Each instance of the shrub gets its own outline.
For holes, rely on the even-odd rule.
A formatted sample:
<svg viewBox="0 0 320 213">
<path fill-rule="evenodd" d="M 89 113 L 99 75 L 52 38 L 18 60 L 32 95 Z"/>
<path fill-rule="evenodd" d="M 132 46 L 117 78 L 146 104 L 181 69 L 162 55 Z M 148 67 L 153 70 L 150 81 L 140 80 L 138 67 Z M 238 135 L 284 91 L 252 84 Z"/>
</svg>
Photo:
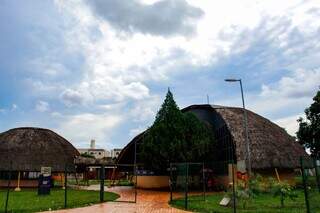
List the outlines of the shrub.
<svg viewBox="0 0 320 213">
<path fill-rule="evenodd" d="M 297 194 L 295 193 L 294 189 L 291 185 L 286 182 L 275 182 L 272 188 L 273 194 L 276 197 L 280 197 L 281 207 L 284 207 L 284 203 L 285 199 L 290 198 L 288 199 L 295 200 L 297 198 Z"/>
</svg>

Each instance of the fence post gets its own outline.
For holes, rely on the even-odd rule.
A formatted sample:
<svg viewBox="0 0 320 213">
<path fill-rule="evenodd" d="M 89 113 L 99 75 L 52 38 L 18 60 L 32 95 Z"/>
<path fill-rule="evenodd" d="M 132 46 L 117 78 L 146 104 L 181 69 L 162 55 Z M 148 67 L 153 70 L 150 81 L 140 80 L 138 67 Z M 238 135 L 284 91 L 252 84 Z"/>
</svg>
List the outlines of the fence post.
<svg viewBox="0 0 320 213">
<path fill-rule="evenodd" d="M 205 170 L 204 161 L 202 164 L 202 173 L 203 183 L 203 187 L 204 201 L 206 200 L 206 187 L 205 174 Z"/>
<path fill-rule="evenodd" d="M 173 183 L 172 185 L 172 163 L 170 163 L 170 177 L 169 182 L 170 184 L 169 188 L 170 186 L 170 202 L 172 202 L 172 195 L 173 197 L 172 193 L 173 195 L 172 189 L 173 191 L 172 187 Z"/>
<path fill-rule="evenodd" d="M 103 164 L 101 165 L 100 180 L 100 202 L 104 202 L 104 186 L 105 172 L 105 168 Z"/>
<path fill-rule="evenodd" d="M 234 166 L 234 161 L 232 161 L 232 182 L 233 198 L 233 212 L 236 213 L 236 196 L 235 185 L 235 181 Z"/>
<path fill-rule="evenodd" d="M 64 178 L 64 189 L 65 187 L 64 192 L 64 208 L 67 208 L 67 165 L 65 165 Z"/>
<path fill-rule="evenodd" d="M 188 209 L 188 163 L 185 163 L 186 168 L 185 171 L 186 178 L 185 179 L 185 209 Z"/>
<path fill-rule="evenodd" d="M 6 199 L 5 206 L 5 213 L 9 212 L 8 211 L 8 205 L 9 197 L 10 189 L 11 175 L 11 171 L 10 169 L 9 174 L 8 182 L 7 189 Z M 11 161 L 11 165 L 10 168 L 12 166 L 12 162 Z"/>
<path fill-rule="evenodd" d="M 309 204 L 308 195 L 307 186 L 305 173 L 303 161 L 303 157 L 300 157 L 300 161 L 301 167 L 302 175 L 304 190 L 305 200 L 307 213 L 310 213 L 310 208 Z"/>
<path fill-rule="evenodd" d="M 319 169 L 317 163 L 317 158 L 314 158 L 314 164 L 316 175 L 316 180 L 318 188 L 319 194 L 320 192 L 320 175 L 319 172 L 320 174 L 319 170 L 320 166 L 319 164 Z"/>
<path fill-rule="evenodd" d="M 135 181 L 134 185 L 135 195 L 134 203 L 138 202 L 137 201 L 137 179 L 138 181 L 137 176 L 137 166 L 135 162 L 134 167 L 134 171 Z"/>
</svg>

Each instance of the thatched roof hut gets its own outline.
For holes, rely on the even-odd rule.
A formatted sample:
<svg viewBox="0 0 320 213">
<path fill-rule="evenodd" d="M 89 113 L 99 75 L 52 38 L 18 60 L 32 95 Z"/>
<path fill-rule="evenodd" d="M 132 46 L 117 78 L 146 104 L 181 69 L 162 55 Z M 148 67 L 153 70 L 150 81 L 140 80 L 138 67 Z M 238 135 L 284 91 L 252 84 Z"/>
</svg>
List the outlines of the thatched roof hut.
<svg viewBox="0 0 320 213">
<path fill-rule="evenodd" d="M 278 168 L 291 169 L 299 167 L 299 156 L 307 157 L 307 154 L 302 146 L 296 142 L 294 138 L 288 134 L 285 130 L 269 120 L 247 109 L 248 119 L 249 139 L 251 151 L 251 160 L 253 169 L 259 169 Z M 234 158 L 238 161 L 245 160 L 245 135 L 243 125 L 243 108 L 210 105 L 204 104 L 206 105 L 192 105 L 181 110 L 184 112 L 193 112 L 199 119 L 213 127 L 214 134 L 218 143 L 217 160 L 227 160 L 227 158 Z M 132 140 L 123 150 L 119 157 L 119 163 L 128 163 L 133 161 L 134 145 L 136 141 L 138 144 L 142 142 L 144 133 L 141 133 Z M 230 154 L 230 150 L 234 150 L 232 154 Z"/>
<path fill-rule="evenodd" d="M 6 171 L 10 170 L 15 171 L 40 171 L 41 167 L 51 167 L 53 172 L 60 172 L 65 170 L 65 166 L 72 167 L 74 163 L 74 159 L 80 154 L 73 146 L 73 145 L 64 138 L 52 131 L 47 129 L 28 127 L 23 127 L 9 130 L 0 134 L 0 171 Z"/>
<path fill-rule="evenodd" d="M 75 164 L 78 165 L 94 166 L 95 165 L 113 165 L 115 164 L 114 160 L 110 157 L 106 157 L 98 159 L 94 158 L 80 156 L 75 159 Z"/>
</svg>

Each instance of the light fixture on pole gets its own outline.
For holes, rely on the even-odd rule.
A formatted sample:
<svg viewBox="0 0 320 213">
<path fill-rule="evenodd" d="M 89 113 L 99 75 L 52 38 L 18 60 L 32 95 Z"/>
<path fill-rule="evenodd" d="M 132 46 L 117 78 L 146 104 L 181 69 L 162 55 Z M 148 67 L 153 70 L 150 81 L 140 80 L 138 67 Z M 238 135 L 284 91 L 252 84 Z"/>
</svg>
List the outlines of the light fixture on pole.
<svg viewBox="0 0 320 213">
<path fill-rule="evenodd" d="M 242 83 L 241 79 L 225 79 L 226 82 L 239 82 L 240 84 L 241 93 L 242 101 L 244 116 L 244 123 L 245 135 L 246 149 L 248 168 L 248 172 L 249 178 L 251 175 L 251 157 L 249 141 L 248 129 L 248 125 L 247 112 L 245 108 L 244 96 L 243 91 Z"/>
</svg>

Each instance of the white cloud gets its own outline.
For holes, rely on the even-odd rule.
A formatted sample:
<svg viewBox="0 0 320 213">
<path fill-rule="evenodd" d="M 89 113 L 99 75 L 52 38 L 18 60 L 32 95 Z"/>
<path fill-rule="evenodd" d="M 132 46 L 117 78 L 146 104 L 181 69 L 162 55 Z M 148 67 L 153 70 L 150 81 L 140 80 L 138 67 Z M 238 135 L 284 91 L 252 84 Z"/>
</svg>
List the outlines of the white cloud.
<svg viewBox="0 0 320 213">
<path fill-rule="evenodd" d="M 39 100 L 41 101 L 38 101 L 35 107 L 36 110 L 40 112 L 45 112 L 50 110 L 49 103 L 44 101 L 43 101 Z"/>
<path fill-rule="evenodd" d="M 168 36 L 178 34 L 185 36 L 194 33 L 194 20 L 199 19 L 203 14 L 201 9 L 191 6 L 184 0 L 162 0 L 147 4 L 141 3 L 137 0 L 133 0 L 129 2 L 126 0 L 92 0 L 87 2 L 91 7 L 93 11 L 116 28 L 122 31 L 131 33 L 138 32 L 155 35 Z"/>
<path fill-rule="evenodd" d="M 125 107 L 125 102 L 118 102 L 116 103 L 107 104 L 103 104 L 97 105 L 98 110 L 99 109 L 103 109 L 101 110 L 108 111 L 117 110 L 121 109 Z"/>
<path fill-rule="evenodd" d="M 273 97 L 299 98 L 312 97 L 319 88 L 320 86 L 320 68 L 310 70 L 298 69 L 294 71 L 287 76 L 282 77 L 280 80 L 272 85 L 263 85 L 262 88 L 261 96 L 268 97 Z"/>
<path fill-rule="evenodd" d="M 288 70 L 278 82 L 265 84 L 262 88 L 261 94 L 248 94 L 248 106 L 258 112 L 278 118 L 277 113 L 293 105 L 298 108 L 304 108 L 309 101 L 310 95 L 319 81 L 319 70 L 309 67 L 319 67 L 318 57 L 319 43 L 317 38 L 319 22 L 316 12 L 308 12 L 315 5 L 316 1 L 253 1 L 249 0 L 239 1 L 226 0 L 217 2 L 210 0 L 187 0 L 189 7 L 198 7 L 204 11 L 204 16 L 193 25 L 196 34 L 192 37 L 180 35 L 182 27 L 175 33 L 165 32 L 161 35 L 155 31 L 156 26 L 151 26 L 147 29 L 145 24 L 147 20 L 137 24 L 137 16 L 124 27 L 123 22 L 128 17 L 117 17 L 121 23 L 106 17 L 107 21 L 97 18 L 83 1 L 74 1 L 56 1 L 67 26 L 63 33 L 65 40 L 65 49 L 83 56 L 84 60 L 81 73 L 77 77 L 78 81 L 72 81 L 62 86 L 58 84 L 38 82 L 38 86 L 44 91 L 53 91 L 60 94 L 61 100 L 68 106 L 80 105 L 85 107 L 90 106 L 90 112 L 97 110 L 104 111 L 102 115 L 86 113 L 67 117 L 65 124 L 61 124 L 61 128 L 68 137 L 76 141 L 88 141 L 94 133 L 100 140 L 108 140 L 108 133 L 115 129 L 117 125 L 107 127 L 100 117 L 109 120 L 129 120 L 140 127 L 151 122 L 159 106 L 160 100 L 152 100 L 156 92 L 150 89 L 153 82 L 168 83 L 172 77 L 185 72 L 184 68 L 195 68 L 218 65 L 222 59 L 228 59 L 235 55 L 240 55 L 253 48 L 261 46 L 254 56 L 246 56 L 249 65 L 267 67 L 266 72 L 272 71 L 276 72 L 280 69 Z M 149 6 L 160 1 L 150 0 L 144 0 Z M 83 123 L 94 123 L 95 118 L 98 124 L 82 127 Z M 58 69 L 49 69 L 49 74 L 59 74 L 54 71 Z M 128 3 L 122 1 L 114 4 Z M 252 73 L 257 76 L 262 73 Z M 73 130 L 73 125 L 79 126 Z M 236 59 L 232 64 L 237 64 Z"/>
<path fill-rule="evenodd" d="M 71 142 L 78 147 L 88 142 L 93 138 L 104 143 L 110 143 L 110 137 L 113 133 L 113 129 L 119 125 L 122 121 L 122 116 L 114 114 L 113 115 L 107 114 L 102 114 L 85 113 L 81 114 L 67 116 L 63 116 L 66 118 L 60 124 L 57 130 L 60 134 L 66 137 Z"/>
<path fill-rule="evenodd" d="M 25 84 L 28 89 L 30 89 L 32 95 L 45 97 L 53 95 L 55 95 L 60 92 L 59 91 L 63 90 L 64 86 L 59 83 L 54 83 L 50 81 L 36 79 L 32 77 L 27 77 L 29 78 L 25 79 L 23 83 Z"/>
<path fill-rule="evenodd" d="M 306 23 L 314 23 L 314 18 L 307 14 L 313 5 L 311 1 L 300 5 L 301 1 L 280 2 L 274 1 L 243 1 L 239 2 L 229 1 L 217 2 L 209 0 L 202 1 L 187 1 L 190 5 L 201 8 L 205 13 L 203 19 L 198 20 L 197 35 L 191 38 L 177 37 L 166 38 L 137 32 L 129 36 L 114 29 L 107 23 L 96 18 L 86 4 L 70 1 L 57 1 L 59 6 L 70 22 L 70 27 L 66 33 L 66 42 L 69 47 L 85 55 L 87 68 L 83 81 L 89 84 L 91 88 L 100 87 L 95 85 L 113 85 L 103 91 L 110 94 L 115 87 L 124 87 L 132 83 L 144 85 L 146 81 L 167 79 L 173 72 L 182 72 L 181 67 L 186 66 L 201 66 L 212 65 L 219 62 L 220 57 L 242 52 L 257 44 L 256 37 L 256 27 L 264 28 L 259 34 L 274 44 L 276 48 L 286 45 L 289 33 L 295 29 L 303 33 L 311 33 L 305 30 Z M 130 8 L 138 2 L 130 3 L 126 1 L 107 1 L 111 3 L 107 9 L 111 11 L 112 5 L 118 8 Z M 287 20 L 287 27 L 282 31 L 283 27 L 276 25 L 283 20 Z M 309 27 L 310 31 L 316 32 L 316 24 Z M 107 3 L 98 1 L 96 2 L 86 2 L 95 5 Z M 116 96 L 126 96 L 125 92 L 118 91 Z M 118 12 L 115 17 L 114 24 L 119 21 Z M 91 92 L 94 97 L 95 88 Z M 278 26 L 279 30 L 272 30 Z M 153 24 L 149 28 L 154 28 Z M 260 60 L 264 58 L 262 54 Z M 149 5 L 155 2 L 151 1 Z M 111 13 L 119 11 L 115 10 Z"/>
<path fill-rule="evenodd" d="M 42 58 L 37 58 L 30 61 L 28 65 L 31 67 L 30 72 L 38 75 L 44 77 L 42 76 L 49 77 L 60 77 L 65 75 L 69 73 L 70 72 L 62 63 L 51 61 L 54 60 L 50 58 L 46 58 L 45 56 Z"/>
<path fill-rule="evenodd" d="M 52 112 L 50 115 L 54 118 L 62 118 L 63 117 L 61 113 L 57 112 Z"/>
<path fill-rule="evenodd" d="M 12 104 L 11 109 L 11 111 L 16 111 L 18 109 L 18 105 L 16 104 Z"/>
<path fill-rule="evenodd" d="M 134 137 L 146 130 L 146 128 L 142 126 L 140 126 L 137 128 L 131 129 L 129 135 L 129 136 L 133 138 Z"/>
<path fill-rule="evenodd" d="M 303 112 L 304 109 L 310 105 L 312 101 L 312 97 L 314 96 L 320 85 L 320 69 L 307 70 L 301 69 L 296 70 L 292 71 L 287 75 L 282 77 L 277 81 L 273 83 L 267 85 L 263 84 L 261 88 L 261 92 L 258 94 L 247 94 L 247 99 L 248 107 L 254 111 L 266 115 L 271 116 L 274 118 L 278 118 L 279 114 L 287 113 L 291 110 L 299 111 Z M 293 129 L 291 125 L 288 129 Z"/>
<path fill-rule="evenodd" d="M 70 89 L 66 89 L 66 90 L 62 92 L 61 97 L 62 100 L 65 105 L 69 107 L 76 105 L 79 105 L 83 103 L 84 99 L 83 94 L 78 91 Z"/>
<path fill-rule="evenodd" d="M 150 98 L 135 102 L 135 103 L 131 108 L 129 111 L 129 115 L 128 116 L 135 122 L 141 122 L 147 125 L 151 125 L 151 121 L 153 121 L 157 112 L 157 111 L 161 105 L 161 98 L 158 96 L 152 96 Z"/>
<path fill-rule="evenodd" d="M 299 125 L 297 121 L 299 117 L 303 117 L 303 114 L 298 114 L 296 115 L 291 116 L 283 118 L 281 118 L 273 121 L 275 122 L 275 123 L 284 128 L 285 128 L 288 133 L 293 136 L 296 136 L 296 132 L 298 131 Z"/>
</svg>

